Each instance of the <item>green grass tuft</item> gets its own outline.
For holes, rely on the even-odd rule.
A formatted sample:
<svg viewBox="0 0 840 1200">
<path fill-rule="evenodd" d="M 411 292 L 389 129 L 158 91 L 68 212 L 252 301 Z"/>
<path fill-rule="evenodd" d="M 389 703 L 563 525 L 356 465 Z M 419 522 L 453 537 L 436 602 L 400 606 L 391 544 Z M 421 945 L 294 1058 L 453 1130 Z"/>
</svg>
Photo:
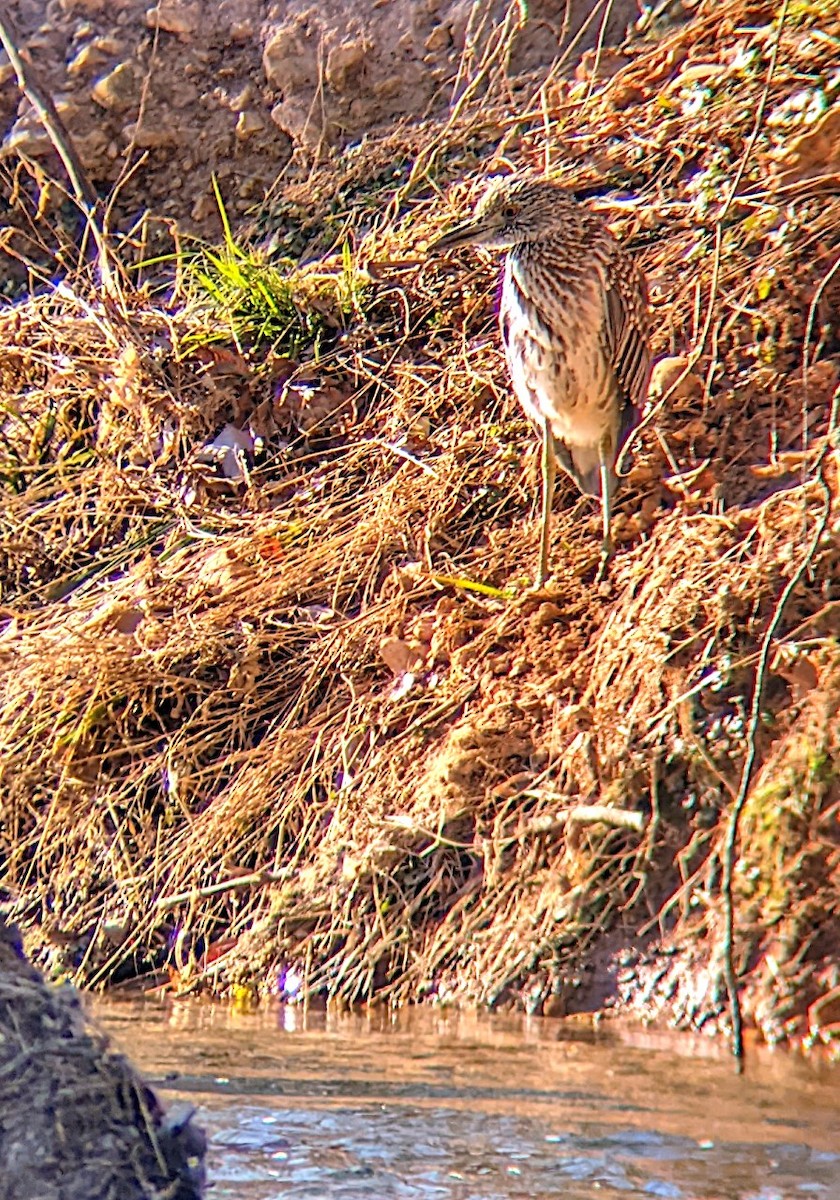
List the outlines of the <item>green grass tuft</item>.
<svg viewBox="0 0 840 1200">
<path fill-rule="evenodd" d="M 311 348 L 318 359 L 323 344 L 363 317 L 370 290 L 368 278 L 356 268 L 348 242 L 342 248 L 340 266 L 335 258 L 303 268 L 288 259 L 271 260 L 263 250 L 238 244 L 233 235 L 216 180 L 214 188 L 223 226 L 224 240 L 220 248 L 202 247 L 185 264 L 189 294 L 203 320 L 197 321 L 190 347 L 233 339 L 239 349 L 270 344 L 276 352 L 295 358 L 306 348 Z"/>
</svg>

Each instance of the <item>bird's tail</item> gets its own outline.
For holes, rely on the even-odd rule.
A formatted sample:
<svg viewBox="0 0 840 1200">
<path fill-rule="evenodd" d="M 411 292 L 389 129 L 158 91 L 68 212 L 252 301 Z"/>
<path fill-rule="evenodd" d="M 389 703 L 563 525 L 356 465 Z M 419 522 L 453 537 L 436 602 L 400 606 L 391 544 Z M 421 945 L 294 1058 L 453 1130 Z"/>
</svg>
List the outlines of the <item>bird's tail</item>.
<svg viewBox="0 0 840 1200">
<path fill-rule="evenodd" d="M 601 451 L 597 444 L 569 446 L 555 436 L 555 450 L 558 463 L 572 477 L 583 494 L 601 498 Z M 619 414 L 619 421 L 615 449 L 608 455 L 607 464 L 613 476 L 613 488 L 617 485 L 618 477 L 614 467 L 624 445 L 639 422 L 641 414 L 633 405 L 626 403 Z"/>
</svg>

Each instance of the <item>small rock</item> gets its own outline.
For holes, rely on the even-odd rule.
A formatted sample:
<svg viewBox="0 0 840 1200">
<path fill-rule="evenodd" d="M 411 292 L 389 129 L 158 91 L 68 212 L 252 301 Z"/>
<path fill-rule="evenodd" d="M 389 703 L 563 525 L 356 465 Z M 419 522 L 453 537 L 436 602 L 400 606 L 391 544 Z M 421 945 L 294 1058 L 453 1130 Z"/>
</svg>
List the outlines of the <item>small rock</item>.
<svg viewBox="0 0 840 1200">
<path fill-rule="evenodd" d="M 348 82 L 352 81 L 358 74 L 370 49 L 369 45 L 361 40 L 343 43 L 333 47 L 328 55 L 325 73 L 327 82 L 336 92 L 344 92 L 347 88 Z"/>
<path fill-rule="evenodd" d="M 278 102 L 271 110 L 271 120 L 296 143 L 315 149 L 321 141 L 321 130 L 312 119 L 309 106 L 297 101 L 291 100 Z"/>
<path fill-rule="evenodd" d="M 191 3 L 186 0 L 160 0 L 156 6 L 147 10 L 144 19 L 149 27 L 173 34 L 186 41 L 190 40 L 201 23 L 202 15 L 201 6 L 196 3 Z"/>
<path fill-rule="evenodd" d="M 689 360 L 683 356 L 670 356 L 657 361 L 652 370 L 649 392 L 651 398 L 658 399 L 676 385 L 675 389 L 671 394 L 671 400 L 696 398 L 703 393 L 703 383 L 699 376 L 689 369 Z"/>
<path fill-rule="evenodd" d="M 67 72 L 71 77 L 85 73 L 101 67 L 107 59 L 107 55 L 92 41 L 81 47 L 67 66 Z"/>
<path fill-rule="evenodd" d="M 258 0 L 215 0 L 214 6 L 218 24 L 225 32 L 227 40 L 235 42 L 255 41 L 263 4 Z"/>
<path fill-rule="evenodd" d="M 125 42 L 115 37 L 107 35 L 102 35 L 94 39 L 93 45 L 105 55 L 114 56 L 122 55 L 125 49 Z"/>
<path fill-rule="evenodd" d="M 59 0 L 59 7 L 64 13 L 71 14 L 80 14 L 91 15 L 104 11 L 110 0 Z"/>
<path fill-rule="evenodd" d="M 125 111 L 137 103 L 138 97 L 137 82 L 133 66 L 125 60 L 96 82 L 91 92 L 92 99 L 103 108 L 116 112 Z"/>
<path fill-rule="evenodd" d="M 247 110 L 240 113 L 235 128 L 235 132 L 236 136 L 239 140 L 244 141 L 261 132 L 266 128 L 265 122 L 260 114 L 253 110 Z"/>
<path fill-rule="evenodd" d="M 429 51 L 437 51 L 448 47 L 451 43 L 451 36 L 448 28 L 443 23 L 435 26 L 424 42 L 425 49 Z"/>
<path fill-rule="evenodd" d="M 263 55 L 263 68 L 268 82 L 286 96 L 290 90 L 308 84 L 314 84 L 318 76 L 318 66 L 314 51 L 297 28 L 284 26 L 275 31 L 266 43 Z"/>
<path fill-rule="evenodd" d="M 122 136 L 126 144 L 131 144 L 141 149 L 154 149 L 166 146 L 173 146 L 178 145 L 181 139 L 176 131 L 164 124 L 153 125 L 133 123 L 126 124 L 122 131 Z M 174 179 L 170 179 L 170 185 L 174 187 L 175 183 Z"/>
<path fill-rule="evenodd" d="M 202 223 L 218 211 L 215 199 L 210 195 L 205 193 L 198 197 L 192 207 L 190 215 L 192 220 L 197 223 Z"/>
<path fill-rule="evenodd" d="M 133 606 L 120 610 L 114 616 L 114 622 L 113 626 L 116 631 L 126 636 L 133 635 L 144 620 L 145 616 L 143 609 L 137 606 Z"/>
<path fill-rule="evenodd" d="M 415 671 L 423 665 L 423 655 L 419 646 L 399 638 L 385 638 L 380 645 L 380 654 L 383 660 L 395 676 L 408 672 Z"/>
<path fill-rule="evenodd" d="M 390 76 L 377 82 L 372 89 L 376 97 L 380 99 L 388 99 L 398 94 L 401 90 L 403 86 L 403 80 L 398 76 Z"/>
<path fill-rule="evenodd" d="M 247 83 L 238 92 L 227 98 L 227 105 L 232 112 L 240 113 L 244 111 L 252 104 L 254 97 L 254 90 L 251 83 Z"/>
<path fill-rule="evenodd" d="M 53 150 L 52 142 L 35 110 L 28 107 L 14 124 L 3 142 L 4 152 L 16 153 L 26 157 L 37 158 L 49 155 Z M 57 112 L 66 126 L 72 126 L 79 117 L 79 109 L 68 100 L 55 100 Z"/>
<path fill-rule="evenodd" d="M 546 627 L 552 624 L 558 620 L 563 616 L 562 610 L 555 604 L 550 602 L 542 602 L 534 615 L 534 623 L 539 627 Z"/>
</svg>

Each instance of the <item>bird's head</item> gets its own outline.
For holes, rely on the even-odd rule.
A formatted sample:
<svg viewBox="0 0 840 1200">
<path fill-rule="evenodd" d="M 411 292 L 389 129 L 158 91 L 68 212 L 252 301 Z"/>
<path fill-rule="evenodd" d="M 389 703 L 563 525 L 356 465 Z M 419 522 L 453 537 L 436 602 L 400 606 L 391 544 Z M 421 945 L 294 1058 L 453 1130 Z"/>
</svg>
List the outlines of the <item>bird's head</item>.
<svg viewBox="0 0 840 1200">
<path fill-rule="evenodd" d="M 439 252 L 463 245 L 475 245 L 504 250 L 526 243 L 540 240 L 562 226 L 564 220 L 568 220 L 569 200 L 557 183 L 544 179 L 532 179 L 509 176 L 495 179 L 477 203 L 473 216 L 430 245 L 429 252 Z"/>
</svg>

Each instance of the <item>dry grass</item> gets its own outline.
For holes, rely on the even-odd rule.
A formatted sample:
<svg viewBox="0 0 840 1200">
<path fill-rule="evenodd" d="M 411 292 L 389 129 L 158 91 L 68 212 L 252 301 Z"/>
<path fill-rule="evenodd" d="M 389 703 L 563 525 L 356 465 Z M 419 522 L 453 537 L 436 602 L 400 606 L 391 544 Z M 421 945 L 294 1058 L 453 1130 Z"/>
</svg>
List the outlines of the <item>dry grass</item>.
<svg viewBox="0 0 840 1200">
<path fill-rule="evenodd" d="M 829 84 L 840 21 L 762 3 L 702 6 L 692 24 L 643 49 L 609 82 L 553 85 L 470 101 L 447 127 L 420 126 L 348 155 L 331 190 L 332 165 L 289 187 L 275 205 L 288 238 L 311 243 L 328 213 L 333 247 L 354 235 L 353 270 L 364 285 L 364 312 L 322 306 L 318 355 L 189 348 L 219 336 L 200 307 L 125 295 L 122 312 L 78 282 L 4 310 L 2 321 L 2 692 L 0 696 L 5 882 L 20 917 L 83 982 L 101 984 L 170 964 L 182 985 L 283 987 L 298 969 L 310 994 L 406 1001 L 424 996 L 574 1010 L 607 991 L 605 955 L 621 945 L 656 946 L 660 937 L 713 967 L 707 992 L 684 1003 L 672 967 L 646 987 L 642 960 L 623 997 L 701 1025 L 721 1016 L 725 927 L 721 880 L 728 817 L 742 781 L 748 785 L 735 870 L 736 958 L 750 1018 L 774 1038 L 830 1023 L 838 946 L 838 748 L 830 727 L 838 670 L 838 365 L 840 318 L 838 159 L 808 176 L 804 117 L 785 103 L 806 85 L 838 104 Z M 496 263 L 424 261 L 423 243 L 470 203 L 488 166 L 504 157 L 520 165 L 560 167 L 580 191 L 597 183 L 617 229 L 637 249 L 653 285 L 658 354 L 683 354 L 693 368 L 651 411 L 619 502 L 618 553 L 607 590 L 593 589 L 597 516 L 574 514 L 572 491 L 560 488 L 553 544 L 554 583 L 544 596 L 525 592 L 536 550 L 534 438 L 507 392 L 493 316 Z M 228 423 L 255 435 L 256 451 L 229 479 L 205 448 Z M 416 169 L 383 205 L 379 169 L 401 138 Z M 481 104 L 480 139 L 494 154 L 458 153 L 477 123 L 469 104 Z M 339 279 L 348 262 L 326 248 L 312 271 Z M 620 812 L 612 821 L 586 811 L 593 803 Z M 754 831 L 768 832 L 772 872 Z M 752 738 L 758 772 L 743 776 Z"/>
</svg>

